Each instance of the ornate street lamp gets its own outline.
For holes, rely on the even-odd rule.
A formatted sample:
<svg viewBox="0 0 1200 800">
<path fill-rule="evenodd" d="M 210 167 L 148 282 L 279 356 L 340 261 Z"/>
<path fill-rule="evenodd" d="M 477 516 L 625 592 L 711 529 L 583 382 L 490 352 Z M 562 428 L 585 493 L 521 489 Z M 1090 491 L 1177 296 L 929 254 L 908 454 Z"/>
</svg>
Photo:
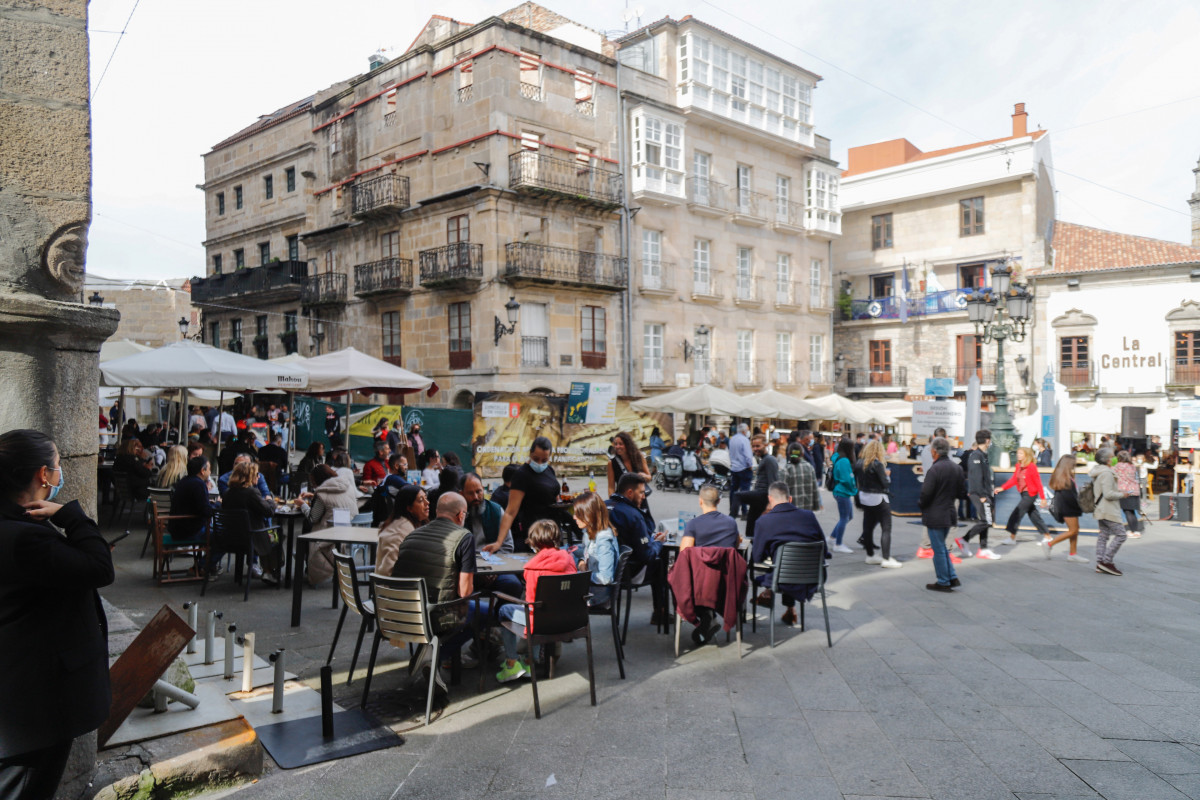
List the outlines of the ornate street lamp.
<svg viewBox="0 0 1200 800">
<path fill-rule="evenodd" d="M 994 442 L 998 445 L 998 450 L 1015 454 L 1016 441 L 1011 417 L 1009 413 L 1004 371 L 1004 340 L 1023 342 L 1026 336 L 1026 327 L 1031 318 L 1033 295 L 1026 285 L 1012 283 L 1013 269 L 1005 263 L 996 263 L 991 270 L 992 283 L 990 289 L 978 290 L 967 297 L 966 302 L 969 320 L 975 325 L 976 335 L 985 345 L 996 340 L 997 350 L 996 402 L 991 427 Z"/>
<path fill-rule="evenodd" d="M 685 363 L 698 352 L 707 352 L 710 333 L 710 329 L 705 325 L 701 325 L 695 332 L 695 342 L 694 344 L 685 339 L 683 342 L 684 358 Z"/>
<path fill-rule="evenodd" d="M 504 335 L 515 333 L 515 329 L 518 321 L 519 315 L 520 304 L 515 300 L 515 296 L 510 296 L 510 300 L 505 305 L 507 319 L 509 324 L 505 326 L 497 315 L 494 319 L 494 344 L 498 345 L 499 342 Z"/>
</svg>

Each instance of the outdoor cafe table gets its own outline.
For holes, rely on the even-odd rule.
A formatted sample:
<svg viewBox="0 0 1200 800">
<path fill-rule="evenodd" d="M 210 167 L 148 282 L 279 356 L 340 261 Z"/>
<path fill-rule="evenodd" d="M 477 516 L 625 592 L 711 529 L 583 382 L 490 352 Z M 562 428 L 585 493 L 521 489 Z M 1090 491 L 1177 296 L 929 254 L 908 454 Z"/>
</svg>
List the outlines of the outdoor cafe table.
<svg viewBox="0 0 1200 800">
<path fill-rule="evenodd" d="M 295 549 L 295 529 L 296 521 L 304 516 L 302 510 L 290 504 L 278 505 L 273 516 L 287 518 L 287 535 L 284 552 L 285 556 L 285 588 L 291 588 L 293 581 L 293 556 Z"/>
</svg>

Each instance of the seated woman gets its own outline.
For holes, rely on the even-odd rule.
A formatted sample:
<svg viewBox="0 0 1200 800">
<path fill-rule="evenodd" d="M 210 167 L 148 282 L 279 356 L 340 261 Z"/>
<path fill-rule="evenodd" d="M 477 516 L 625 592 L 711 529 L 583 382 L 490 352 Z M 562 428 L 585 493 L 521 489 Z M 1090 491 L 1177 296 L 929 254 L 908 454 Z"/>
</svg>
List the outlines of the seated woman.
<svg viewBox="0 0 1200 800">
<path fill-rule="evenodd" d="M 187 448 L 176 444 L 169 449 L 166 461 L 155 480 L 156 488 L 172 489 L 183 478 L 187 476 Z"/>
<path fill-rule="evenodd" d="M 421 487 L 411 484 L 406 484 L 398 492 L 392 506 L 392 513 L 380 528 L 376 568 L 378 574 L 391 575 L 400 543 L 415 529 L 426 523 L 429 513 L 430 505 L 425 492 Z"/>
<path fill-rule="evenodd" d="M 616 569 L 619 558 L 619 545 L 612 529 L 607 507 L 598 494 L 585 491 L 574 500 L 572 509 L 575 523 L 586 536 L 583 549 L 573 548 L 579 571 L 591 571 L 591 582 L 594 587 L 589 605 L 605 605 L 611 599 L 613 586 L 617 581 Z"/>
<path fill-rule="evenodd" d="M 344 450 L 336 450 L 333 455 L 331 461 L 333 467 L 337 475 L 349 479 L 352 487 L 357 484 L 357 476 L 354 470 L 354 464 L 348 452 Z"/>
<path fill-rule="evenodd" d="M 434 448 L 425 451 L 418 456 L 418 467 L 421 471 L 422 483 L 429 492 L 438 489 L 440 481 L 440 472 L 442 465 L 439 454 Z"/>
<path fill-rule="evenodd" d="M 439 471 L 437 480 L 435 483 L 435 488 L 428 490 L 429 501 L 431 508 L 436 509 L 438 499 L 445 493 L 459 491 L 461 475 L 451 466 L 445 466 Z"/>
<path fill-rule="evenodd" d="M 335 509 L 348 511 L 351 516 L 358 513 L 357 492 L 352 480 L 338 474 L 331 466 L 323 464 L 317 466 L 309 475 L 310 491 L 297 498 L 296 503 L 303 511 L 313 531 L 333 527 L 333 513 Z M 316 586 L 333 575 L 335 566 L 330 553 L 333 547 L 333 543 L 323 543 L 310 552 L 306 577 L 311 585 Z"/>
<path fill-rule="evenodd" d="M 532 524 L 526 535 L 526 543 L 536 553 L 525 565 L 523 575 L 526 587 L 526 600 L 531 603 L 536 602 L 536 587 L 538 578 L 545 575 L 572 574 L 576 572 L 575 564 L 570 553 L 560 549 L 561 537 L 557 524 L 549 520 L 540 520 Z M 520 632 L 515 632 L 504 626 L 501 630 L 506 656 L 505 664 L 496 677 L 499 683 L 507 683 L 518 679 L 530 673 L 532 667 L 520 658 L 520 640 L 524 638 L 527 627 L 532 624 L 533 620 L 526 620 L 525 606 L 511 603 L 500 607 L 499 618 L 512 624 Z"/>
<path fill-rule="evenodd" d="M 306 479 L 316 466 L 325 463 L 325 446 L 323 442 L 312 442 L 306 451 L 298 466 L 298 470 L 301 476 L 301 480 Z"/>
<path fill-rule="evenodd" d="M 221 500 L 224 511 L 245 510 L 248 514 L 254 549 L 259 558 L 259 569 L 252 568 L 252 575 L 261 577 L 265 584 L 274 585 L 278 584 L 280 563 L 278 537 L 265 530 L 270 524 L 270 518 L 275 510 L 275 502 L 262 495 L 258 487 L 259 473 L 257 464 L 252 461 L 243 461 L 235 464 L 229 482 L 229 489 Z"/>
<path fill-rule="evenodd" d="M 148 496 L 148 490 L 153 474 L 147 455 L 141 442 L 135 438 L 130 438 L 122 442 L 114 461 L 113 472 L 127 475 L 131 495 L 135 501 L 145 501 Z"/>
</svg>

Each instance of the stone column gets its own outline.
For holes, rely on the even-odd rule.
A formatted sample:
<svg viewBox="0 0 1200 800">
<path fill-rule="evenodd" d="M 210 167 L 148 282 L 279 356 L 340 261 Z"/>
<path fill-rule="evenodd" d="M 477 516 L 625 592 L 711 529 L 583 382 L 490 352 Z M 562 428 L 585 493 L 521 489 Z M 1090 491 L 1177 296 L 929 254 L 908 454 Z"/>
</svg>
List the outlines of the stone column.
<svg viewBox="0 0 1200 800">
<path fill-rule="evenodd" d="M 87 231 L 90 220 L 90 123 L 86 0 L 0 0 L 0 430 L 33 427 L 53 437 L 59 447 L 66 477 L 63 498 L 78 499 L 94 515 L 96 490 L 98 351 L 101 343 L 113 333 L 119 318 L 117 311 L 83 305 L 82 290 Z"/>
</svg>

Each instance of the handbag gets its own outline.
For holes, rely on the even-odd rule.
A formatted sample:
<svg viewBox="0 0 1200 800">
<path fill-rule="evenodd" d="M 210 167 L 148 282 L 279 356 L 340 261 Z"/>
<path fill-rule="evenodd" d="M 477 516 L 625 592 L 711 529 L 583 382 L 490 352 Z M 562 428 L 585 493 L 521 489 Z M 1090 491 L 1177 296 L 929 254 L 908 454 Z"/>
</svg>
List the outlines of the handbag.
<svg viewBox="0 0 1200 800">
<path fill-rule="evenodd" d="M 1051 501 L 1049 507 L 1049 512 L 1052 518 L 1059 524 L 1064 524 L 1064 519 L 1060 505 L 1059 494 L 1055 493 L 1051 498 Z"/>
</svg>

